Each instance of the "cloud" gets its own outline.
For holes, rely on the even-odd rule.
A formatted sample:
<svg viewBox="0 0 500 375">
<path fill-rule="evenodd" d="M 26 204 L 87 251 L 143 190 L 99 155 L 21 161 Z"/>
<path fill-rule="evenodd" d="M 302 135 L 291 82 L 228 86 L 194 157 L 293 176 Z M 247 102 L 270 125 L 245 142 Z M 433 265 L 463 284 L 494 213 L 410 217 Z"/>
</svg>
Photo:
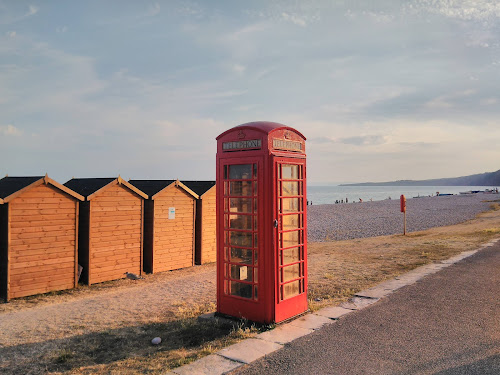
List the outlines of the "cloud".
<svg viewBox="0 0 500 375">
<path fill-rule="evenodd" d="M 282 19 L 286 21 L 292 22 L 294 24 L 299 26 L 304 27 L 307 25 L 305 20 L 295 15 L 293 15 L 283 12 L 282 15 Z"/>
<path fill-rule="evenodd" d="M 446 0 L 420 0 L 420 1 L 406 5 L 406 10 L 413 12 L 425 12 L 442 15 L 448 18 L 463 20 L 470 20 L 485 21 L 500 18 L 500 3 L 496 0 L 464 0 L 460 1 Z"/>
<path fill-rule="evenodd" d="M 6 136 L 19 136 L 23 135 L 24 132 L 11 124 L 7 124 L 9 125 L 0 125 L 0 134 Z"/>
<path fill-rule="evenodd" d="M 37 12 L 38 14 L 39 9 L 38 7 L 31 5 L 30 4 L 28 12 L 25 15 L 25 17 L 29 17 L 35 15 Z"/>
<path fill-rule="evenodd" d="M 6 32 L 6 35 L 11 38 L 17 37 L 15 36 L 17 35 L 16 31 L 10 31 Z"/>
<path fill-rule="evenodd" d="M 68 31 L 68 27 L 66 26 L 59 26 L 61 27 L 57 27 L 56 30 L 57 33 L 66 33 Z"/>
<path fill-rule="evenodd" d="M 231 67 L 233 71 L 240 74 L 244 72 L 245 72 L 246 68 L 244 65 L 236 64 L 235 64 Z"/>
<path fill-rule="evenodd" d="M 386 139 L 385 136 L 377 135 L 369 135 L 365 136 L 357 136 L 342 138 L 341 138 L 337 141 L 344 144 L 361 146 L 372 145 L 380 145 L 386 143 Z"/>
<path fill-rule="evenodd" d="M 151 17 L 158 15 L 160 13 L 161 9 L 160 5 L 157 3 L 155 3 L 148 8 L 147 15 Z"/>
</svg>

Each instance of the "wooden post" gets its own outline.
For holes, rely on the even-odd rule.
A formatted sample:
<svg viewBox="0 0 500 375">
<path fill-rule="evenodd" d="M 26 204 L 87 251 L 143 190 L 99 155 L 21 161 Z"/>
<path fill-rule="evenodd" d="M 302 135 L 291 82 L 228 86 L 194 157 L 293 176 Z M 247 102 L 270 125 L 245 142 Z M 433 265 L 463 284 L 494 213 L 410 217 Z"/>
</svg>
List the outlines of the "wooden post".
<svg viewBox="0 0 500 375">
<path fill-rule="evenodd" d="M 406 209 L 404 212 L 404 235 L 406 235 Z"/>
</svg>

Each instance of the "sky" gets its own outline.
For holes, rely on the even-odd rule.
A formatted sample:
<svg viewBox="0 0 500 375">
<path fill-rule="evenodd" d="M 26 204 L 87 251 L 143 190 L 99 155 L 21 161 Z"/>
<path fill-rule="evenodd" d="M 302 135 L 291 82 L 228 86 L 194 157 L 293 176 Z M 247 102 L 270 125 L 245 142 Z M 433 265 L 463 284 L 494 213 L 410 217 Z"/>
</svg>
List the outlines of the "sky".
<svg viewBox="0 0 500 375">
<path fill-rule="evenodd" d="M 47 175 L 62 183 L 73 177 L 111 177 L 119 175 L 126 179 L 171 179 L 198 180 L 215 179 L 216 136 L 228 129 L 252 121 L 273 121 L 293 127 L 306 136 L 308 184 L 320 184 L 453 177 L 500 170 L 500 0 L 442 0 L 388 1 L 383 0 L 221 1 L 74 1 L 46 1 L 0 0 L 0 176 Z"/>
</svg>

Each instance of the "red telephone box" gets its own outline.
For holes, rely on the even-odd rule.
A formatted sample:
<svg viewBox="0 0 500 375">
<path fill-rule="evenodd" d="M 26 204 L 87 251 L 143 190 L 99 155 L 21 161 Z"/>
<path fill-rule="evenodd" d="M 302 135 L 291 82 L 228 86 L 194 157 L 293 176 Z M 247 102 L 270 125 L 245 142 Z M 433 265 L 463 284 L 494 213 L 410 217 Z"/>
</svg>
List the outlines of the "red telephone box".
<svg viewBox="0 0 500 375">
<path fill-rule="evenodd" d="M 306 206 L 306 168 L 305 137 L 297 130 L 281 124 L 269 122 L 253 122 L 234 127 L 218 136 L 217 161 L 217 313 L 264 323 L 280 322 L 307 311 L 307 229 Z"/>
</svg>

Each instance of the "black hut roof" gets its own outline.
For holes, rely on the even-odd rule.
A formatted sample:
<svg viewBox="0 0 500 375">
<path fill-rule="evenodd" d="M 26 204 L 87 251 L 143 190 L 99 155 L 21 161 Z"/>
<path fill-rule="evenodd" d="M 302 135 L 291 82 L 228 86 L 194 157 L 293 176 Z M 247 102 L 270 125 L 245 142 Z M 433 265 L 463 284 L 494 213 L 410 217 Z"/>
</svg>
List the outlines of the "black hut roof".
<svg viewBox="0 0 500 375">
<path fill-rule="evenodd" d="M 6 176 L 0 180 L 0 199 L 3 199 L 20 190 L 26 187 L 39 180 L 44 178 L 44 176 L 19 177 L 10 177 Z"/>
<path fill-rule="evenodd" d="M 156 194 L 162 190 L 176 181 L 177 180 L 128 180 L 129 183 L 145 193 L 150 197 L 154 196 Z"/>
<path fill-rule="evenodd" d="M 74 178 L 63 184 L 63 185 L 71 189 L 85 197 L 87 197 L 110 183 L 117 178 Z"/>
<path fill-rule="evenodd" d="M 204 194 L 206 192 L 216 184 L 216 181 L 188 181 L 182 180 L 181 182 L 185 185 L 190 189 L 200 196 Z"/>
</svg>

